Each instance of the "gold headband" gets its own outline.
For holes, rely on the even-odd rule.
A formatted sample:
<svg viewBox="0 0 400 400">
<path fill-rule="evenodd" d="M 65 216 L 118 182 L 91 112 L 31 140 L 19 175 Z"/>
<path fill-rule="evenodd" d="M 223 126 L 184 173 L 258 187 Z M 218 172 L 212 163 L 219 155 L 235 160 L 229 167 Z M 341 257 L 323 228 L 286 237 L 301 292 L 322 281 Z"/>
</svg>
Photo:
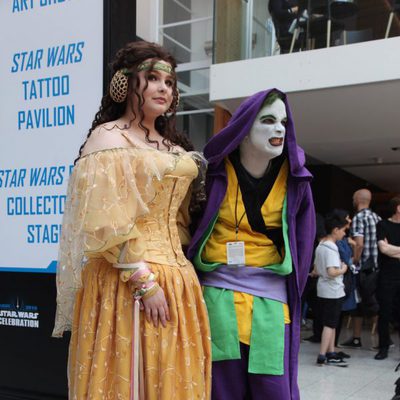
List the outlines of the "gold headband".
<svg viewBox="0 0 400 400">
<path fill-rule="evenodd" d="M 137 72 L 143 71 L 154 70 L 158 70 L 171 74 L 173 70 L 171 66 L 167 64 L 155 61 L 154 65 L 151 61 L 143 61 L 137 68 Z"/>
</svg>

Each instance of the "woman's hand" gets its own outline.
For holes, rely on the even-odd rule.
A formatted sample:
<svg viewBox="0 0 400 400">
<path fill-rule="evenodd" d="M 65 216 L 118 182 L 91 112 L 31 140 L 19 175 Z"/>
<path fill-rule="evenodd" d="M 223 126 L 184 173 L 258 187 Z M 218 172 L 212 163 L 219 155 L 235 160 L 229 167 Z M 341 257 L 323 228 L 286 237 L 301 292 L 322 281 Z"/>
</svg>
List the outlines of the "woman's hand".
<svg viewBox="0 0 400 400">
<path fill-rule="evenodd" d="M 142 298 L 142 302 L 147 321 L 150 323 L 152 320 L 155 327 L 158 327 L 158 321 L 160 320 L 163 327 L 166 327 L 167 321 L 171 320 L 169 314 L 169 309 L 166 301 L 163 289 L 159 287 L 156 293 L 150 297 L 146 298 Z"/>
</svg>

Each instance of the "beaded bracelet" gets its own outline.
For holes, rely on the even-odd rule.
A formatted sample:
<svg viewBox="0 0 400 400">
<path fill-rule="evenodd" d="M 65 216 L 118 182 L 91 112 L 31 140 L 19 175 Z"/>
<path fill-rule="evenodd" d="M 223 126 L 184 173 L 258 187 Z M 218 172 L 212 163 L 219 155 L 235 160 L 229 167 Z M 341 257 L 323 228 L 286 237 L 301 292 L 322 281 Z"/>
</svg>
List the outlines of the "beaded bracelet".
<svg viewBox="0 0 400 400">
<path fill-rule="evenodd" d="M 147 263 L 140 261 L 140 262 L 128 264 L 114 264 L 115 267 L 125 269 L 120 273 L 120 277 L 123 282 L 130 282 L 132 286 L 133 290 L 134 299 L 148 298 L 154 295 L 158 291 L 159 287 L 158 283 L 156 281 L 157 275 L 152 272 L 148 267 Z"/>
<path fill-rule="evenodd" d="M 134 292 L 134 296 L 136 299 L 141 298 L 148 298 L 155 294 L 159 287 L 158 283 L 155 282 L 156 276 L 147 268 L 135 272 L 131 277 L 130 282 L 132 282 L 133 286 L 136 290 Z"/>
<path fill-rule="evenodd" d="M 144 269 L 148 269 L 148 264 L 143 261 L 138 261 L 140 262 L 132 263 L 115 263 L 112 265 L 116 268 L 121 269 L 120 275 L 120 279 L 124 282 L 128 282 L 131 279 L 132 275 L 139 271 Z"/>
<path fill-rule="evenodd" d="M 135 299 L 139 298 L 144 299 L 150 298 L 151 297 L 156 294 L 156 293 L 160 287 L 158 283 L 156 282 L 151 282 L 151 284 L 149 286 L 145 287 L 143 287 L 135 291 L 134 295 Z"/>
</svg>

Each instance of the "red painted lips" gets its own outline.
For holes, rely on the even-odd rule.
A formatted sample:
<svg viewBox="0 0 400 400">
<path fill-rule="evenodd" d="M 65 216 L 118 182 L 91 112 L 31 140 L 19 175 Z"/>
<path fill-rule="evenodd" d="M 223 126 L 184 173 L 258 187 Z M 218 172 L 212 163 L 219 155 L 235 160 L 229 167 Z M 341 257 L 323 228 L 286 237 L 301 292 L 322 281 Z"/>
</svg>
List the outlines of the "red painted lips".
<svg viewBox="0 0 400 400">
<path fill-rule="evenodd" d="M 276 137 L 269 139 L 269 143 L 273 146 L 281 146 L 283 143 L 283 138 L 279 138 Z"/>
</svg>

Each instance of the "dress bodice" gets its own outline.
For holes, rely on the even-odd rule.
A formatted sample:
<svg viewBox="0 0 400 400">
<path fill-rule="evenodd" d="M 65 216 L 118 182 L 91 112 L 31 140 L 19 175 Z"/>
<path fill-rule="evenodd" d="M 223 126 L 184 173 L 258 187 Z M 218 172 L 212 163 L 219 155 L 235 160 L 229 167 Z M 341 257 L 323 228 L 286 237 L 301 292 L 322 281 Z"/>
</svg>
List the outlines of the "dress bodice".
<svg viewBox="0 0 400 400">
<path fill-rule="evenodd" d="M 154 199 L 148 204 L 149 212 L 143 216 L 137 219 L 137 227 L 140 232 L 145 248 L 143 258 L 147 261 L 163 264 L 178 266 L 182 266 L 187 264 L 187 260 L 183 254 L 181 241 L 182 237 L 181 229 L 185 229 L 184 223 L 185 215 L 185 211 L 190 194 L 188 191 L 192 181 L 197 175 L 197 167 L 192 158 L 188 155 L 182 155 L 177 162 L 176 167 L 173 172 L 164 176 L 162 180 L 153 180 L 155 193 Z M 183 210 L 180 209 L 182 205 Z"/>
</svg>

